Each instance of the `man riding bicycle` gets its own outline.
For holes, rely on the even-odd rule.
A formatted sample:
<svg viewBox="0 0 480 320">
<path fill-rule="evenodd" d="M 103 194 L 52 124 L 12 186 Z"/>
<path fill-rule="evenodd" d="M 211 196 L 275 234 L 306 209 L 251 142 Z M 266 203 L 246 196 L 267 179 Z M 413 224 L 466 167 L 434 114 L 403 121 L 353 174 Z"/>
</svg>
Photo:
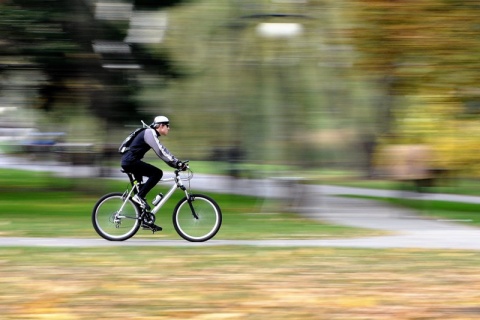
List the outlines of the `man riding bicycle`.
<svg viewBox="0 0 480 320">
<path fill-rule="evenodd" d="M 173 156 L 167 148 L 160 143 L 159 137 L 168 135 L 170 128 L 169 119 L 164 116 L 157 116 L 152 124 L 146 129 L 140 132 L 132 141 L 128 149 L 123 155 L 121 161 L 121 167 L 127 172 L 134 174 L 136 180 L 141 182 L 143 176 L 148 177 L 147 181 L 141 185 L 140 190 L 132 199 L 135 202 L 143 209 L 147 211 L 151 209 L 145 198 L 148 193 L 161 179 L 163 175 L 163 171 L 156 167 L 143 161 L 142 160 L 145 154 L 151 149 L 155 152 L 157 156 L 170 166 L 177 169 L 186 170 L 186 164 Z M 160 231 L 161 227 L 152 224 L 145 227 L 150 228 L 155 231 Z"/>
</svg>

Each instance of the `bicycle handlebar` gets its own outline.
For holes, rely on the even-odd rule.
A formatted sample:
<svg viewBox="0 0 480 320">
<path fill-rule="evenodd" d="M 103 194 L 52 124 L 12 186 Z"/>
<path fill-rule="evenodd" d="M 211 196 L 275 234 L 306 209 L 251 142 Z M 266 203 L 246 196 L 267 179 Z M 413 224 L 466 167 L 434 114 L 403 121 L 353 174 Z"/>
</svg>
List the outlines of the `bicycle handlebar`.
<svg viewBox="0 0 480 320">
<path fill-rule="evenodd" d="M 184 160 L 186 161 L 179 161 L 181 162 L 185 165 L 184 166 L 182 169 L 178 168 L 177 168 L 173 171 L 177 174 L 182 171 L 185 171 L 189 169 L 188 162 L 189 164 L 189 160 Z"/>
<path fill-rule="evenodd" d="M 191 173 L 191 171 L 188 165 L 189 161 L 190 160 L 184 160 L 186 161 L 181 161 L 185 164 L 184 168 L 180 169 L 178 169 L 178 168 L 174 170 L 175 175 L 178 176 L 180 173 L 181 172 L 189 170 L 190 170 Z M 188 180 L 191 179 L 191 176 L 190 176 Z"/>
</svg>

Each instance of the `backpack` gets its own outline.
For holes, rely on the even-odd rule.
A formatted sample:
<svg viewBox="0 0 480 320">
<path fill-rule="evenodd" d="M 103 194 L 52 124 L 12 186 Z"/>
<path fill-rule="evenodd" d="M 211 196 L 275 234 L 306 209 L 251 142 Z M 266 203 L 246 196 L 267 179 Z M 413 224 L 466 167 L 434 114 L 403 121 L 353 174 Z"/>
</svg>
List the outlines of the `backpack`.
<svg viewBox="0 0 480 320">
<path fill-rule="evenodd" d="M 129 147 L 135 137 L 150 126 L 146 125 L 142 120 L 143 127 L 139 128 L 138 128 L 129 134 L 123 141 L 119 147 L 118 150 L 119 153 L 122 154 L 126 153 L 130 148 Z"/>
</svg>

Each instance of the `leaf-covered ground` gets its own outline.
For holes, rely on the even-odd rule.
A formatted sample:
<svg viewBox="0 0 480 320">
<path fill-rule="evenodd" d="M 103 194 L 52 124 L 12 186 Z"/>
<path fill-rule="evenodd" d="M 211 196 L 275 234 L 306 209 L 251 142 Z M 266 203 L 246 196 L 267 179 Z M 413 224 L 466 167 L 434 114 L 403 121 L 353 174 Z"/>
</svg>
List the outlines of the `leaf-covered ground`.
<svg viewBox="0 0 480 320">
<path fill-rule="evenodd" d="M 196 248 L 138 248 L 80 249 L 2 248 L 0 252 L 0 311 L 3 319 L 475 319 L 480 318 L 480 256 L 477 252 L 461 251 L 387 250 L 368 250 L 313 248 L 281 248 L 271 249 L 239 247 L 204 247 L 200 245 Z"/>
</svg>

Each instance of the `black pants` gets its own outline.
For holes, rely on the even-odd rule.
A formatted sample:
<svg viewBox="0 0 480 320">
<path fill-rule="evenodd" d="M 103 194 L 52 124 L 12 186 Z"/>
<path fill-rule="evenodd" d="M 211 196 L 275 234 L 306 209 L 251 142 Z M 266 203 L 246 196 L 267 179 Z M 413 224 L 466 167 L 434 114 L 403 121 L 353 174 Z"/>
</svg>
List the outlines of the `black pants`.
<svg viewBox="0 0 480 320">
<path fill-rule="evenodd" d="M 134 174 L 136 180 L 140 182 L 142 181 L 142 177 L 148 177 L 147 181 L 143 185 L 140 190 L 138 194 L 140 197 L 145 198 L 149 191 L 159 182 L 163 175 L 163 171 L 160 169 L 150 164 L 146 163 L 142 161 L 139 161 L 132 164 L 124 165 L 122 163 L 122 168 L 126 171 Z"/>
</svg>

